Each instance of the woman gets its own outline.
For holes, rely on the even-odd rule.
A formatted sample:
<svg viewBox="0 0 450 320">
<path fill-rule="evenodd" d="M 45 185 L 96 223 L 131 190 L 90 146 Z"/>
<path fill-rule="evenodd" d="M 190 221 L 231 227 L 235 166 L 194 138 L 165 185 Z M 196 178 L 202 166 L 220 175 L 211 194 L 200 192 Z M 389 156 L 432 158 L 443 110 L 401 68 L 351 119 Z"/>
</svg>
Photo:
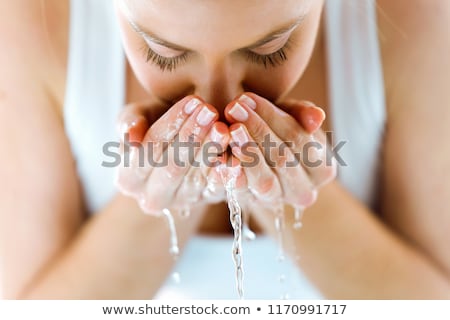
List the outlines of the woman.
<svg viewBox="0 0 450 320">
<path fill-rule="evenodd" d="M 223 297 L 221 285 L 234 282 L 232 274 L 208 264 L 223 254 L 215 252 L 223 243 L 194 236 L 195 232 L 213 234 L 222 233 L 228 224 L 225 204 L 207 205 L 215 197 L 205 192 L 207 180 L 201 182 L 198 190 L 183 186 L 183 180 L 211 174 L 209 190 L 221 187 L 214 169 L 197 175 L 204 167 L 182 171 L 172 166 L 152 171 L 144 182 L 135 167 L 119 169 L 118 186 L 132 198 L 114 191 L 112 170 L 100 165 L 105 159 L 103 144 L 116 139 L 113 127 L 121 105 L 126 105 L 119 121 L 133 141 L 172 139 L 174 126 L 186 136 L 196 127 L 189 119 L 201 126 L 195 136 L 200 140 L 213 139 L 225 147 L 236 141 L 231 160 L 243 163 L 242 142 L 261 139 L 266 134 L 277 141 L 317 137 L 323 145 L 323 132 L 333 129 L 336 151 L 341 156 L 338 179 L 333 181 L 333 165 L 282 171 L 263 162 L 257 167 L 243 168 L 237 181 L 246 206 L 262 194 L 260 201 L 282 197 L 291 203 L 308 206 L 301 231 L 284 228 L 284 237 L 291 238 L 297 250 L 288 251 L 297 269 L 291 281 L 302 285 L 301 269 L 313 286 L 298 296 L 336 298 L 450 298 L 450 257 L 447 253 L 450 219 L 448 207 L 450 149 L 436 141 L 450 133 L 449 91 L 448 34 L 449 5 L 447 1 L 320 1 L 304 0 L 188 1 L 126 0 L 108 1 L 69 0 L 1 2 L 1 39 L 7 49 L 0 53 L 1 134 L 10 137 L 3 145 L 1 173 L 5 187 L 1 193 L 3 286 L 5 298 L 49 298 L 116 299 L 166 297 L 174 292 L 168 279 L 175 262 L 168 252 L 169 240 L 166 221 L 155 215 L 170 202 L 181 206 L 192 194 L 199 201 L 188 220 L 174 215 L 181 246 L 192 239 L 177 266 L 183 281 L 174 291 L 183 294 L 183 282 L 188 288 L 193 274 L 203 276 L 187 293 L 189 297 Z M 244 269 L 267 249 L 268 257 L 260 258 L 254 270 L 277 269 L 268 261 L 277 247 L 263 236 L 263 247 L 252 256 L 245 256 Z M 271 213 L 255 210 L 253 217 L 263 231 L 276 237 Z M 329 115 L 318 132 L 322 114 L 299 100 L 313 101 Z M 269 280 L 255 291 L 271 290 L 276 284 Z M 186 127 L 170 122 L 179 111 Z M 294 222 L 292 212 L 285 212 L 286 226 Z M 237 108 L 236 103 L 243 92 L 247 96 Z M 323 184 L 316 200 L 312 191 Z M 122 55 L 119 33 L 128 59 Z M 201 104 L 187 104 L 195 96 Z M 216 190 L 220 201 L 224 190 Z M 200 264 L 191 259 L 196 252 Z M 314 119 L 308 131 L 308 117 Z M 297 152 L 298 144 L 287 151 Z M 134 200 L 144 193 L 141 203 Z M 200 283 L 212 285 L 202 289 Z"/>
</svg>

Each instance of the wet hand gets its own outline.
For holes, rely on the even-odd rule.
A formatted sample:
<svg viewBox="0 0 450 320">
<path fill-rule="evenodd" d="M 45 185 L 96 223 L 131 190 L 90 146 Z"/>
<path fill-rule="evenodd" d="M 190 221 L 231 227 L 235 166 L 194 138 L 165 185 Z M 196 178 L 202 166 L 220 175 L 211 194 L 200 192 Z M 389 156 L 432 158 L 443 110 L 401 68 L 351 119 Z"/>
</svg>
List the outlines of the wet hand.
<svg viewBox="0 0 450 320">
<path fill-rule="evenodd" d="M 135 103 L 125 107 L 118 119 L 118 128 L 123 140 L 128 133 L 128 141 L 122 140 L 121 147 L 123 156 L 127 144 L 129 148 L 129 167 L 123 160 L 117 171 L 116 180 L 116 185 L 121 192 L 135 198 L 144 212 L 158 216 L 164 208 L 182 208 L 189 205 L 218 201 L 224 198 L 223 186 L 221 182 L 207 179 L 210 174 L 211 166 L 205 165 L 203 148 L 212 142 L 213 148 L 209 148 L 209 155 L 222 153 L 226 148 L 230 139 L 228 128 L 225 124 L 217 121 L 218 117 L 217 110 L 212 106 L 205 103 L 198 96 L 187 96 L 169 108 L 155 103 Z M 160 118 L 157 114 L 157 110 L 167 110 Z M 173 145 L 174 141 L 178 144 L 178 148 Z"/>
<path fill-rule="evenodd" d="M 325 134 L 319 129 L 325 117 L 324 111 L 309 102 L 290 100 L 278 107 L 269 101 L 253 93 L 246 93 L 244 98 L 232 101 L 225 109 L 225 116 L 232 125 L 230 126 L 232 153 L 240 162 L 244 174 L 248 189 L 255 199 L 267 204 L 277 203 L 281 200 L 294 206 L 305 207 L 312 205 L 317 197 L 317 189 L 335 178 L 336 172 L 336 164 L 334 158 L 329 158 L 327 163 Z"/>
</svg>

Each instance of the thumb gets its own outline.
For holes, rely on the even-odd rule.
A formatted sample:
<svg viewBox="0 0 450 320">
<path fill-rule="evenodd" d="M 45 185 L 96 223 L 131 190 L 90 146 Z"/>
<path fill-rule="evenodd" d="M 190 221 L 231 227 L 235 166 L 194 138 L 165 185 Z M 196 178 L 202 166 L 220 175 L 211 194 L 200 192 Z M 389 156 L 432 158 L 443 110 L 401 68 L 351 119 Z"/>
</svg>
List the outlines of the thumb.
<svg viewBox="0 0 450 320">
<path fill-rule="evenodd" d="M 117 129 L 121 140 L 124 140 L 125 133 L 129 135 L 128 140 L 131 142 L 142 142 L 143 138 L 150 127 L 158 118 L 162 110 L 167 110 L 166 107 L 154 102 L 146 101 L 141 101 L 128 104 L 121 110 L 117 119 Z"/>
<path fill-rule="evenodd" d="M 309 133 L 313 133 L 319 129 L 323 123 L 326 117 L 326 115 L 323 109 L 308 101 L 300 101 L 291 99 L 286 101 L 279 104 L 281 108 L 295 118 L 298 123 Z"/>
</svg>

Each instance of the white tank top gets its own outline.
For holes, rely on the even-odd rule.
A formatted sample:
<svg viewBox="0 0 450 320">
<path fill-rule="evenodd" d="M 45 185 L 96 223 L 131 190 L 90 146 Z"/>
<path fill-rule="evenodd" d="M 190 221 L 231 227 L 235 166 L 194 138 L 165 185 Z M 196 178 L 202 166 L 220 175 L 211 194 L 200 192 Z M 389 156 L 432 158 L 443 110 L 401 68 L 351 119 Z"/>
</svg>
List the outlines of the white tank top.
<svg viewBox="0 0 450 320">
<path fill-rule="evenodd" d="M 65 128 L 68 137 L 89 212 L 94 213 L 108 203 L 117 191 L 114 186 L 114 169 L 102 167 L 102 161 L 108 161 L 103 152 L 104 143 L 119 140 L 115 128 L 116 118 L 125 101 L 125 59 L 112 0 L 71 0 L 69 56 L 64 114 Z M 325 10 L 328 79 L 330 114 L 335 141 L 348 141 L 338 152 L 347 165 L 338 167 L 338 179 L 355 197 L 370 207 L 374 207 L 380 147 L 384 130 L 385 118 L 385 102 L 382 69 L 377 32 L 375 0 L 327 0 Z M 237 298 L 231 254 L 231 238 L 195 236 L 188 244 L 175 269 L 181 275 L 181 282 L 177 284 L 169 278 L 158 294 L 157 298 L 187 298 L 220 299 Z M 291 298 L 321 298 L 320 294 L 288 260 L 281 264 L 276 262 L 277 246 L 269 237 L 261 236 L 252 242 L 244 244 L 245 298 L 264 299 L 276 299 L 287 292 Z M 283 282 L 276 280 L 282 273 L 288 278 Z"/>
</svg>

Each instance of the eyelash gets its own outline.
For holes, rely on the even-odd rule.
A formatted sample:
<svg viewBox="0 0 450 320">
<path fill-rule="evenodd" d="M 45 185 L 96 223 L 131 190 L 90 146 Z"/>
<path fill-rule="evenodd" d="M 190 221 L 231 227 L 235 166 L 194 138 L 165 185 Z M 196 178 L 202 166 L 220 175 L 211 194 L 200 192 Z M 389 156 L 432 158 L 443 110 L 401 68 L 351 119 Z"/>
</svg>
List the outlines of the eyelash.
<svg viewBox="0 0 450 320">
<path fill-rule="evenodd" d="M 263 65 L 266 70 L 269 66 L 272 67 L 276 67 L 282 64 L 288 59 L 287 52 L 291 47 L 293 39 L 289 38 L 284 46 L 275 52 L 267 55 L 263 55 L 257 54 L 251 51 L 246 51 L 245 53 L 247 61 L 260 65 Z M 166 71 L 166 70 L 170 72 L 176 69 L 179 64 L 187 61 L 188 52 L 173 58 L 167 58 L 160 55 L 155 52 L 146 44 L 143 46 L 143 50 L 146 56 L 146 62 L 151 62 L 159 67 L 162 71 Z"/>
<path fill-rule="evenodd" d="M 292 41 L 290 37 L 284 46 L 275 52 L 267 55 L 263 55 L 257 54 L 251 51 L 246 51 L 246 55 L 247 61 L 257 64 L 262 65 L 267 69 L 270 63 L 270 67 L 276 67 L 282 64 L 288 60 L 287 52 L 291 49 Z"/>
<path fill-rule="evenodd" d="M 162 71 L 166 71 L 166 70 L 170 72 L 176 69 L 176 68 L 180 63 L 185 62 L 186 62 L 188 54 L 186 53 L 183 54 L 179 56 L 172 58 L 167 58 L 160 55 L 155 52 L 146 44 L 145 43 L 142 49 L 143 49 L 144 53 L 146 56 L 146 62 L 150 61 L 159 67 Z"/>
</svg>

